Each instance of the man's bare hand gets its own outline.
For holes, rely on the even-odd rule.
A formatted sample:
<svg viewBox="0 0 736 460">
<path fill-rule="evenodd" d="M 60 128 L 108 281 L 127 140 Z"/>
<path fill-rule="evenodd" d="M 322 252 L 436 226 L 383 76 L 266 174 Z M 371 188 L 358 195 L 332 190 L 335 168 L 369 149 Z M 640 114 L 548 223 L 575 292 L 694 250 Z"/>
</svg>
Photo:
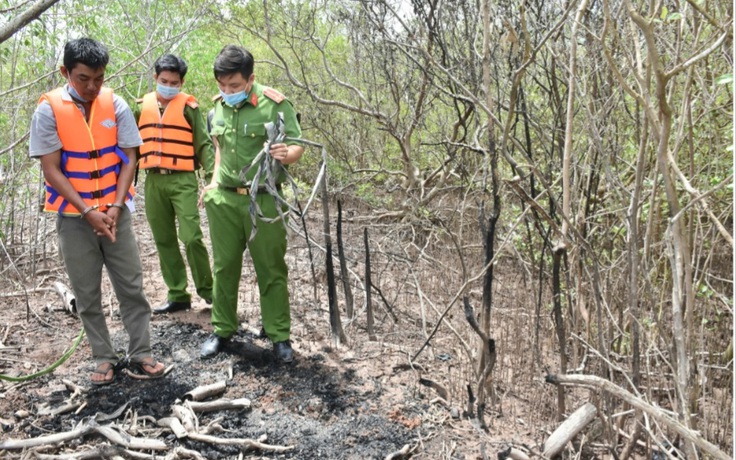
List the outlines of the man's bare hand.
<svg viewBox="0 0 736 460">
<path fill-rule="evenodd" d="M 97 236 L 109 238 L 112 242 L 115 242 L 116 234 L 116 221 L 106 213 L 96 210 L 94 210 L 87 213 L 84 218 L 93 229 Z"/>
<path fill-rule="evenodd" d="M 272 144 L 269 151 L 270 155 L 276 160 L 283 162 L 286 160 L 289 152 L 288 145 L 281 143 L 277 144 Z"/>
</svg>

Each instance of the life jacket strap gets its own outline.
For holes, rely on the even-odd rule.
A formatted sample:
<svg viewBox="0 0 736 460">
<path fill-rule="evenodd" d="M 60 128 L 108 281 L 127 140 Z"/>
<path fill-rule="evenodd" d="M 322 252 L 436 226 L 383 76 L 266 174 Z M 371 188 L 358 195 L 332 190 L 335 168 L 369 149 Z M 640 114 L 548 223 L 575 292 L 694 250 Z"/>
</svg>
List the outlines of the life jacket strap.
<svg viewBox="0 0 736 460">
<path fill-rule="evenodd" d="M 138 127 L 141 131 L 146 128 L 165 129 L 170 129 L 179 130 L 187 132 L 193 132 L 191 127 L 187 127 L 167 124 L 159 123 L 149 123 Z"/>
<path fill-rule="evenodd" d="M 170 139 L 159 137 L 149 137 L 142 140 L 145 142 L 152 142 L 167 143 L 184 145 L 189 146 L 193 146 L 192 142 Z"/>
<path fill-rule="evenodd" d="M 94 159 L 99 158 L 106 154 L 113 152 L 119 157 L 124 164 L 128 164 L 129 162 L 128 156 L 116 145 L 105 147 L 105 148 L 88 151 L 79 151 L 61 150 L 61 156 L 62 170 L 65 170 L 69 158 L 88 159 Z"/>
<path fill-rule="evenodd" d="M 148 156 L 158 156 L 171 158 L 178 159 L 187 159 L 192 160 L 192 157 L 187 155 L 173 154 L 160 151 L 150 151 L 152 152 L 148 152 L 141 155 L 141 158 L 144 158 Z"/>
<path fill-rule="evenodd" d="M 66 177 L 70 178 L 81 179 L 98 179 L 112 172 L 119 174 L 120 168 L 120 164 L 115 164 L 103 169 L 89 172 L 65 172 Z"/>
<path fill-rule="evenodd" d="M 117 188 L 117 183 L 101 190 L 91 191 L 93 192 L 78 192 L 83 199 L 99 199 L 116 190 Z M 53 204 L 57 199 L 62 198 L 62 202 L 59 208 L 58 214 L 62 215 L 69 202 L 61 196 L 53 187 L 47 184 L 46 189 L 50 194 L 48 201 Z M 126 195 L 127 199 L 133 199 L 132 194 L 128 191 Z"/>
</svg>

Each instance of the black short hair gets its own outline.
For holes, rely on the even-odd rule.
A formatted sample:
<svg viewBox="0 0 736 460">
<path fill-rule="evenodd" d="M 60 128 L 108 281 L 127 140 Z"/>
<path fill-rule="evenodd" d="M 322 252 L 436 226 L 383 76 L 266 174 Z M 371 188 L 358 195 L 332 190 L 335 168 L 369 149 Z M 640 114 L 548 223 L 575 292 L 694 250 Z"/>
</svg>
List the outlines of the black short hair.
<svg viewBox="0 0 736 460">
<path fill-rule="evenodd" d="M 219 53 L 215 60 L 213 68 L 215 78 L 218 79 L 224 76 L 240 73 L 246 80 L 253 74 L 254 64 L 254 59 L 250 52 L 242 46 L 230 45 L 226 45 Z"/>
<path fill-rule="evenodd" d="M 154 70 L 157 75 L 164 71 L 169 71 L 178 73 L 181 79 L 183 80 L 188 70 L 188 64 L 181 58 L 172 54 L 165 54 L 157 59 L 154 65 Z"/>
<path fill-rule="evenodd" d="M 101 43 L 90 38 L 81 38 L 68 41 L 65 45 L 63 61 L 64 68 L 70 71 L 78 64 L 83 64 L 94 70 L 106 67 L 109 61 L 109 55 L 106 47 Z"/>
</svg>

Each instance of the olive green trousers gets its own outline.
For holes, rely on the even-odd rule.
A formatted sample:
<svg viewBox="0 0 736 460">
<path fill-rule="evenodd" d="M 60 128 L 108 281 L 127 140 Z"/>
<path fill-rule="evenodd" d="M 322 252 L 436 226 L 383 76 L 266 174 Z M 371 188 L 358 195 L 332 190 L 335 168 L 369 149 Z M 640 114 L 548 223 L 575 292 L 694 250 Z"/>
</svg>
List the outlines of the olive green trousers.
<svg viewBox="0 0 736 460">
<path fill-rule="evenodd" d="M 131 223 L 131 214 L 126 207 L 120 212 L 117 222 L 116 243 L 105 237 L 98 237 L 91 226 L 79 217 L 57 217 L 57 228 L 60 249 L 75 298 L 77 308 L 90 344 L 93 358 L 98 365 L 104 362 L 117 363 L 120 357 L 112 344 L 102 305 L 101 283 L 103 266 L 106 268 L 118 302 L 122 321 L 130 340 L 127 353 L 132 362 L 151 356 L 150 335 L 150 324 L 151 308 L 144 294 L 141 262 Z"/>
<path fill-rule="evenodd" d="M 171 174 L 147 173 L 145 181 L 145 208 L 147 217 L 157 249 L 162 276 L 168 288 L 167 300 L 177 302 L 187 302 L 191 300 L 191 296 L 187 290 L 188 283 L 186 266 L 179 245 L 179 239 L 183 243 L 186 256 L 192 275 L 197 294 L 205 300 L 212 300 L 213 278 L 207 250 L 203 240 L 198 205 L 198 182 L 195 172 L 179 172 Z"/>
<path fill-rule="evenodd" d="M 289 340 L 291 325 L 290 308 L 287 282 L 288 270 L 285 260 L 287 244 L 287 234 L 283 222 L 268 223 L 258 220 L 256 236 L 249 242 L 250 235 L 253 230 L 250 212 L 251 197 L 221 188 L 217 188 L 207 192 L 204 198 L 213 250 L 214 292 L 212 322 L 215 334 L 221 337 L 228 338 L 236 332 L 238 327 L 237 307 L 244 252 L 248 248 L 255 270 L 259 290 L 261 316 L 264 330 L 273 343 Z M 261 191 L 257 197 L 257 202 L 265 216 L 274 217 L 278 215 L 273 197 Z"/>
</svg>

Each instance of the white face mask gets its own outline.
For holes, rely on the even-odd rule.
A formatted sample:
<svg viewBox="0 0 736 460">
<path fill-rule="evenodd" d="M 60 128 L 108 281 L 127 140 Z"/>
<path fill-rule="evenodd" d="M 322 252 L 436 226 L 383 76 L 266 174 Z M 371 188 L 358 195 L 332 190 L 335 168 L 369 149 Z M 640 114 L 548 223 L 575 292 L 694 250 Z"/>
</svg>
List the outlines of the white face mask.
<svg viewBox="0 0 736 460">
<path fill-rule="evenodd" d="M 163 85 L 157 82 L 157 92 L 162 98 L 166 100 L 170 100 L 176 97 L 180 92 L 180 87 L 174 87 Z"/>
<path fill-rule="evenodd" d="M 234 107 L 247 99 L 248 95 L 245 90 L 235 93 L 231 94 L 227 94 L 220 90 L 220 93 L 224 102 L 229 105 Z"/>
</svg>

